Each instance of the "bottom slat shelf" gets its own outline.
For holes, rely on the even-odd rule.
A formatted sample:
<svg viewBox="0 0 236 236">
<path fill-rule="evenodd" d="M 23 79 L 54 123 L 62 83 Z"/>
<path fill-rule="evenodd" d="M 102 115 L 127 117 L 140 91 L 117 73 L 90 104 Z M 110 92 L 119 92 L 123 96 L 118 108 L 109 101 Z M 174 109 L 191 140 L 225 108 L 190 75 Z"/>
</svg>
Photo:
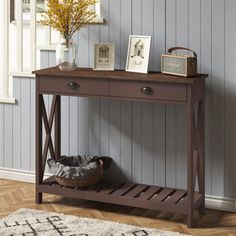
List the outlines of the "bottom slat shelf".
<svg viewBox="0 0 236 236">
<path fill-rule="evenodd" d="M 97 184 L 91 187 L 87 188 L 71 188 L 62 186 L 57 183 L 54 179 L 54 177 L 50 177 L 43 182 L 43 184 L 39 185 L 39 191 L 41 192 L 54 194 L 69 197 L 102 202 L 129 206 L 155 210 L 179 213 L 187 214 L 188 197 L 187 191 L 183 190 L 168 188 L 139 184 L 125 183 L 106 180 L 102 180 Z M 196 192 L 194 194 L 194 207 L 195 209 L 199 207 L 204 199 L 200 193 Z"/>
</svg>

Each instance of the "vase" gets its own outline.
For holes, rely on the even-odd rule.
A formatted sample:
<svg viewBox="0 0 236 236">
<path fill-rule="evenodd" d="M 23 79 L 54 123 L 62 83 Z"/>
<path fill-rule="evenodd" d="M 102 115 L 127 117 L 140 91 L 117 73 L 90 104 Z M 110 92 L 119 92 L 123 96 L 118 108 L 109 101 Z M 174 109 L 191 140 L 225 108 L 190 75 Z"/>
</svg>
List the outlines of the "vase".
<svg viewBox="0 0 236 236">
<path fill-rule="evenodd" d="M 76 69 L 77 67 L 77 55 L 78 47 L 76 43 L 70 38 L 71 39 L 67 39 L 63 37 L 62 39 L 61 37 L 61 41 L 58 45 L 56 51 L 56 59 L 59 69 L 63 71 L 72 71 Z"/>
</svg>

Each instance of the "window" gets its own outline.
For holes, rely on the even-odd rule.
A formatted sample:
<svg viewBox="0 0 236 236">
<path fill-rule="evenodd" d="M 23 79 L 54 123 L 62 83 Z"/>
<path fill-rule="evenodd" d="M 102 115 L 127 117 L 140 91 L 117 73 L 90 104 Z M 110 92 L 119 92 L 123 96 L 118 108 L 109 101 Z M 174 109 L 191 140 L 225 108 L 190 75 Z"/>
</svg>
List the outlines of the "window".
<svg viewBox="0 0 236 236">
<path fill-rule="evenodd" d="M 46 4 L 45 0 L 37 0 L 36 11 L 37 12 L 44 12 L 45 10 L 45 6 Z M 30 12 L 30 0 L 23 0 L 22 3 L 22 10 L 23 14 L 25 12 Z"/>
<path fill-rule="evenodd" d="M 55 49 L 55 45 L 59 42 L 59 34 L 51 28 L 37 23 L 40 19 L 42 15 L 46 8 L 47 0 L 12 0 L 11 4 L 15 5 L 11 9 L 11 20 L 12 22 L 10 31 L 11 39 L 18 39 L 10 42 L 10 47 L 12 52 L 17 52 L 17 57 L 13 56 L 14 54 L 10 52 L 10 60 L 15 63 L 11 63 L 12 66 L 11 71 L 23 72 L 27 72 L 29 73 L 36 68 L 39 68 L 40 49 Z M 97 18 L 94 23 L 103 23 L 100 13 L 100 1 L 94 7 L 97 13 Z"/>
<path fill-rule="evenodd" d="M 46 8 L 46 4 L 48 0 L 5 0 L 0 2 L 1 15 L 3 18 L 0 22 L 0 32 L 3 36 L 0 40 L 0 53 L 1 51 L 0 60 L 0 97 L 11 97 L 11 76 L 9 80 L 9 75 L 26 76 L 32 76 L 31 71 L 40 67 L 40 49 L 55 49 L 55 45 L 59 42 L 59 34 L 48 26 L 44 26 L 38 23 L 39 20 Z M 97 3 L 94 7 L 98 16 L 94 23 L 103 23 L 103 20 L 100 15 L 100 3 Z"/>
<path fill-rule="evenodd" d="M 0 36 L 1 34 L 0 41 L 0 102 L 8 102 L 13 103 L 16 101 L 10 97 L 12 97 L 12 92 L 9 88 L 11 87 L 11 81 L 9 78 L 9 60 L 8 62 L 9 56 L 9 49 L 8 51 L 9 45 L 8 41 L 9 25 L 9 21 L 10 17 L 9 16 L 10 12 L 9 7 L 9 1 L 0 1 L 0 13 L 1 17 L 0 24 Z"/>
</svg>

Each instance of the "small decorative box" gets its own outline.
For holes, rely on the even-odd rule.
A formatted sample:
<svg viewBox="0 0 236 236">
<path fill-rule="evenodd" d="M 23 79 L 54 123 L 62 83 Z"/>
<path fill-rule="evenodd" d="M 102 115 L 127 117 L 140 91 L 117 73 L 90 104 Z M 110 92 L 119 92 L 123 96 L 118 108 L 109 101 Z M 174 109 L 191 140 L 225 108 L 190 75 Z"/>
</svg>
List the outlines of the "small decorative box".
<svg viewBox="0 0 236 236">
<path fill-rule="evenodd" d="M 186 77 L 194 77 L 197 73 L 197 54 L 193 51 L 191 49 L 180 47 L 174 47 L 169 49 L 167 54 L 162 54 L 161 57 L 161 71 L 162 73 L 174 75 Z M 192 55 L 172 54 L 173 50 L 174 52 L 176 50 L 185 50 L 193 52 L 193 57 Z"/>
</svg>

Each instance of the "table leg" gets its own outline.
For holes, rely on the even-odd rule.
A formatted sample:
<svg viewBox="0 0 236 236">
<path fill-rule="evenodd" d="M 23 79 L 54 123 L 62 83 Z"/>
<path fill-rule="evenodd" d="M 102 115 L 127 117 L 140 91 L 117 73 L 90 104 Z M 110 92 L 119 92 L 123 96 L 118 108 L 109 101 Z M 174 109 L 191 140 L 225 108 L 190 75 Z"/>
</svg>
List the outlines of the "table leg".
<svg viewBox="0 0 236 236">
<path fill-rule="evenodd" d="M 36 91 L 36 187 L 35 191 L 36 197 L 36 202 L 37 204 L 41 204 L 42 202 L 42 194 L 43 193 L 39 192 L 39 186 L 42 182 L 42 103 L 43 95 L 39 94 Z"/>
<path fill-rule="evenodd" d="M 194 208 L 193 204 L 194 198 L 194 186 L 193 167 L 194 163 L 193 162 L 194 141 L 194 105 L 192 101 L 191 89 L 189 89 L 188 94 L 189 95 L 187 107 L 187 138 L 188 152 L 187 163 L 188 167 L 187 176 L 187 189 L 188 203 L 187 210 L 187 226 L 191 229 L 194 225 L 194 219 L 193 214 Z"/>
<path fill-rule="evenodd" d="M 56 101 L 55 118 L 55 150 L 56 158 L 58 158 L 61 154 L 61 98 L 58 94 L 56 97 Z"/>
<path fill-rule="evenodd" d="M 199 121 L 198 121 L 200 125 L 199 125 L 198 129 L 199 135 L 199 181 L 199 191 L 202 195 L 203 197 L 202 204 L 199 210 L 201 214 L 204 214 L 205 208 L 205 99 L 203 95 L 203 99 L 199 102 Z"/>
</svg>

